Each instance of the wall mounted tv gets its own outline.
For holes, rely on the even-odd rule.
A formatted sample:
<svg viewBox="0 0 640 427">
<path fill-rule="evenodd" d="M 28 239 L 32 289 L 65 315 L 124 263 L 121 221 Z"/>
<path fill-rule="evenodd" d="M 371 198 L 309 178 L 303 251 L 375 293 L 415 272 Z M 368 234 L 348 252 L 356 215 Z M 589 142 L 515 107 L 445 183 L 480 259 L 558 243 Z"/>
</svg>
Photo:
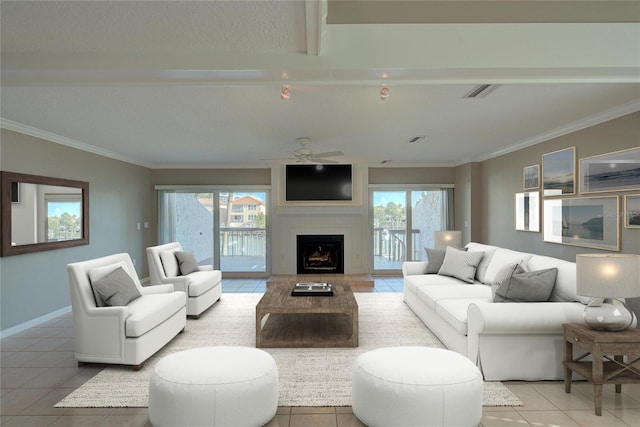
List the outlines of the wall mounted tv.
<svg viewBox="0 0 640 427">
<path fill-rule="evenodd" d="M 348 164 L 292 164 L 285 166 L 285 200 L 290 202 L 297 201 L 353 201 L 352 184 L 352 165 Z"/>
</svg>

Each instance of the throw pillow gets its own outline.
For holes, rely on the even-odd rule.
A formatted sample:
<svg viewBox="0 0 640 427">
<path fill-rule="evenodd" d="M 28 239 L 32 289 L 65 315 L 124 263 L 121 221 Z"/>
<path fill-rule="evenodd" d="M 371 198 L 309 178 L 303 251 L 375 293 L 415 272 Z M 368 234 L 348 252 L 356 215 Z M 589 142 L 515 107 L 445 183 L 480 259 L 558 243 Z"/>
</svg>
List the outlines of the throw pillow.
<svg viewBox="0 0 640 427">
<path fill-rule="evenodd" d="M 455 277 L 468 283 L 474 283 L 476 269 L 483 256 L 483 252 L 468 252 L 463 250 L 459 250 L 449 246 L 446 249 L 445 256 L 441 267 L 438 272 L 439 275 L 443 275 Z"/>
<path fill-rule="evenodd" d="M 121 266 L 102 278 L 91 284 L 108 306 L 125 306 L 130 302 L 140 297 L 141 295 L 136 286 L 134 281 L 131 277 Z"/>
<path fill-rule="evenodd" d="M 495 280 L 490 284 L 492 290 L 493 302 L 501 302 L 505 300 L 501 297 L 497 296 L 496 293 L 497 289 L 501 287 L 501 286 L 508 287 L 510 281 L 514 274 L 519 274 L 525 271 L 521 263 L 515 263 L 506 266 L 496 274 Z"/>
<path fill-rule="evenodd" d="M 499 302 L 543 302 L 548 301 L 556 281 L 558 269 L 556 267 L 547 269 L 513 274 L 509 280 L 505 280 L 495 291 L 494 301 Z"/>
<path fill-rule="evenodd" d="M 107 305 L 100 295 L 97 291 L 93 284 L 97 281 L 103 278 L 115 270 L 119 267 L 125 268 L 125 264 L 122 260 L 116 263 L 94 268 L 90 270 L 88 274 L 91 285 L 92 290 L 97 307 L 106 307 Z"/>
<path fill-rule="evenodd" d="M 177 258 L 180 272 L 183 275 L 187 275 L 194 272 L 199 271 L 198 265 L 195 256 L 193 252 L 175 251 L 175 257 Z"/>
<path fill-rule="evenodd" d="M 424 248 L 427 254 L 427 258 L 428 264 L 426 268 L 426 274 L 437 274 L 442 265 L 445 255 L 445 249 L 440 249 Z"/>
</svg>

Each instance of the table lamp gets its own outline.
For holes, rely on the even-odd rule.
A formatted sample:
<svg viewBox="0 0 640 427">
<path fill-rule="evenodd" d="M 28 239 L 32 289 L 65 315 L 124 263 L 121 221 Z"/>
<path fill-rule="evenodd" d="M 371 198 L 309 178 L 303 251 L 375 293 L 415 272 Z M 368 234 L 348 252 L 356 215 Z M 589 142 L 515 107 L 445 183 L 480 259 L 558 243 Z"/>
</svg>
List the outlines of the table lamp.
<svg viewBox="0 0 640 427">
<path fill-rule="evenodd" d="M 462 246 L 461 231 L 445 230 L 447 231 L 435 231 L 435 248 L 446 248 L 446 246 L 451 246 L 460 249 Z"/>
<path fill-rule="evenodd" d="M 621 331 L 636 325 L 637 320 L 635 315 L 620 298 L 635 297 L 640 296 L 640 255 L 630 254 L 578 254 L 576 258 L 577 280 L 577 294 L 592 297 L 591 301 L 585 309 L 584 318 L 586 325 L 593 329 L 607 331 Z"/>
</svg>

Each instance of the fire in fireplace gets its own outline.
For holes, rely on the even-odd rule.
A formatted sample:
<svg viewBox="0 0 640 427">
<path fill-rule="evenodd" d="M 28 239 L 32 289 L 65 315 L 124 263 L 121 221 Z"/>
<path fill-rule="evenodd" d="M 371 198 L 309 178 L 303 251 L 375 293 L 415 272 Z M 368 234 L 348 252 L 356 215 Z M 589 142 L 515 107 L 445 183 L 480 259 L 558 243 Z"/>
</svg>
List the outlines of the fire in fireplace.
<svg viewBox="0 0 640 427">
<path fill-rule="evenodd" d="M 320 274 L 327 273 L 344 274 L 344 235 L 297 235 L 297 274 Z"/>
</svg>

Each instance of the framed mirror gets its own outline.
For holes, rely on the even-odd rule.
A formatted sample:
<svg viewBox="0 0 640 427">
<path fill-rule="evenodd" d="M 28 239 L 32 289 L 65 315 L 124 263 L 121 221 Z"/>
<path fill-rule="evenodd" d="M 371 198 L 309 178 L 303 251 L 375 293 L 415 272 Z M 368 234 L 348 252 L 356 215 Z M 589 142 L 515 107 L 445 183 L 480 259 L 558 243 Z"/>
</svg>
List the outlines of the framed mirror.
<svg viewBox="0 0 640 427">
<path fill-rule="evenodd" d="M 1 176 L 1 199 L 2 213 L 1 217 L 2 239 L 1 256 L 17 255 L 89 244 L 89 182 L 2 171 Z"/>
</svg>

